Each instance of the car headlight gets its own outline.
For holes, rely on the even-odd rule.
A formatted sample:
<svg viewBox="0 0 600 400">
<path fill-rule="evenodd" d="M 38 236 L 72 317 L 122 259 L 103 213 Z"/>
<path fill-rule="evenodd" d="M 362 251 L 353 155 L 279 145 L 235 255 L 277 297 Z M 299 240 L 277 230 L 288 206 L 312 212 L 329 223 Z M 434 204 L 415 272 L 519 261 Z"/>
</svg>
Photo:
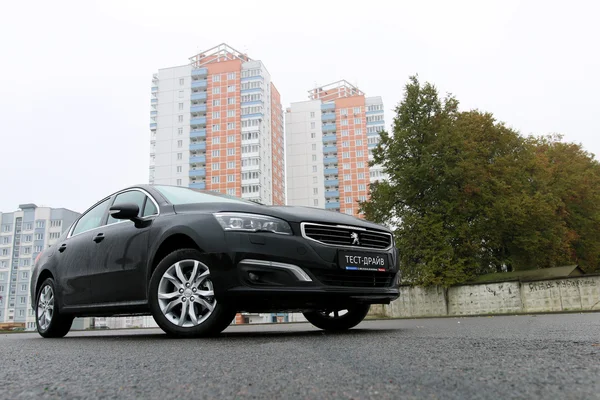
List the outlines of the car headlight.
<svg viewBox="0 0 600 400">
<path fill-rule="evenodd" d="M 218 213 L 213 214 L 224 230 L 229 231 L 263 232 L 271 232 L 279 234 L 291 235 L 293 234 L 290 226 L 287 222 L 277 218 L 263 215 L 242 213 L 228 212 Z"/>
</svg>

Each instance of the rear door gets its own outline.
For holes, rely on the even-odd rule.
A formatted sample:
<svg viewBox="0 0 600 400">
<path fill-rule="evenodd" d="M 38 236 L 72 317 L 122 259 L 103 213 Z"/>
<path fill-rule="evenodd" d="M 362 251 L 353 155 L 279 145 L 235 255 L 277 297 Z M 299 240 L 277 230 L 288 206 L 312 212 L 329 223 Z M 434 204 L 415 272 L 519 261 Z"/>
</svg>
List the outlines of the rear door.
<svg viewBox="0 0 600 400">
<path fill-rule="evenodd" d="M 102 226 L 107 214 L 110 199 L 108 197 L 91 208 L 78 219 L 65 239 L 57 244 L 57 250 L 54 255 L 57 261 L 57 269 L 58 289 L 61 294 L 62 302 L 67 306 L 76 306 L 89 304 L 92 300 L 90 289 L 89 270 L 92 253 L 94 249 L 93 235 Z"/>
<path fill-rule="evenodd" d="M 151 221 L 158 215 L 158 207 L 145 191 L 138 189 L 130 189 L 114 196 L 112 205 L 127 203 L 137 204 L 140 210 L 138 217 L 142 218 L 150 222 L 143 227 L 136 227 L 132 221 L 126 220 L 116 220 L 109 215 L 106 225 L 96 232 L 92 240 L 94 244 L 93 256 L 90 265 L 90 276 L 92 289 L 93 303 L 98 304 L 105 304 L 146 300 L 147 267 L 150 226 L 152 226 Z"/>
</svg>

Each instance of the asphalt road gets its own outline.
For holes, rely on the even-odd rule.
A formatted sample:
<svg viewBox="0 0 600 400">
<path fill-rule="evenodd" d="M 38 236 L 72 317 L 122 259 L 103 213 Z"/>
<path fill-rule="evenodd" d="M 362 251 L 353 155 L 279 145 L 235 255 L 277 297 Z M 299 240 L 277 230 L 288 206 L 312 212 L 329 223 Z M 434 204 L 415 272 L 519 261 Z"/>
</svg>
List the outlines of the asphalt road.
<svg viewBox="0 0 600 400">
<path fill-rule="evenodd" d="M 587 314 L 367 321 L 347 333 L 339 334 L 323 333 L 306 324 L 231 326 L 217 339 L 169 339 L 158 330 L 73 332 L 63 339 L 43 339 L 35 333 L 0 335 L 0 399 L 51 398 L 221 399 L 238 398 L 277 399 L 397 399 L 401 398 L 452 399 L 542 398 L 547 399 L 600 399 L 600 313 Z"/>
</svg>

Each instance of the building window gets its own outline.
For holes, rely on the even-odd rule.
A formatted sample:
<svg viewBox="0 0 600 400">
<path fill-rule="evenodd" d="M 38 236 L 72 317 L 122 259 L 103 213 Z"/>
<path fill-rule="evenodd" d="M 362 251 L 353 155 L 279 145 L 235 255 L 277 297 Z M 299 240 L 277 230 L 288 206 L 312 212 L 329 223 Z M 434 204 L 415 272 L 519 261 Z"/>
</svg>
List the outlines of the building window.
<svg viewBox="0 0 600 400">
<path fill-rule="evenodd" d="M 318 179 L 315 175 L 313 178 L 313 182 L 315 185 L 318 181 Z"/>
<path fill-rule="evenodd" d="M 311 132 L 311 137 L 312 139 L 316 138 L 316 133 L 315 132 Z"/>
<path fill-rule="evenodd" d="M 366 196 L 364 195 L 362 195 L 358 197 L 359 201 L 363 202 L 366 201 Z"/>
<path fill-rule="evenodd" d="M 361 121 L 360 118 L 354 118 L 354 124 L 356 125 L 360 125 Z"/>
<path fill-rule="evenodd" d="M 230 182 L 235 182 L 235 175 L 227 175 L 227 181 Z"/>
<path fill-rule="evenodd" d="M 183 122 L 183 115 L 178 115 L 178 122 L 181 122 L 179 123 Z"/>
<path fill-rule="evenodd" d="M 62 221 L 60 220 L 51 220 L 50 223 L 50 227 L 52 228 L 57 227 L 61 227 L 62 223 Z"/>
<path fill-rule="evenodd" d="M 361 161 L 357 162 L 357 168 L 364 168 L 365 164 L 364 161 Z"/>
<path fill-rule="evenodd" d="M 219 119 L 220 117 L 220 113 L 219 111 L 216 111 L 212 112 L 212 118 L 215 119 Z"/>
<path fill-rule="evenodd" d="M 2 244 L 9 244 L 10 242 L 10 237 L 8 236 L 6 236 L 2 238 Z"/>
<path fill-rule="evenodd" d="M 228 162 L 227 163 L 227 168 L 230 169 L 236 168 L 235 167 L 235 161 L 230 161 Z"/>
<path fill-rule="evenodd" d="M 181 173 L 182 171 L 182 166 L 177 166 L 176 169 L 177 173 Z"/>
<path fill-rule="evenodd" d="M 183 103 L 179 103 L 178 106 L 179 111 L 182 111 L 184 106 L 184 105 Z"/>
<path fill-rule="evenodd" d="M 347 126 L 348 125 L 348 121 L 347 119 L 343 119 L 341 122 L 342 127 L 343 126 Z"/>
<path fill-rule="evenodd" d="M 357 141 L 356 139 L 356 146 L 362 146 L 363 143 L 362 140 L 358 139 Z"/>
<path fill-rule="evenodd" d="M 182 179 L 177 179 L 176 181 L 176 185 L 178 186 L 182 186 Z"/>
<path fill-rule="evenodd" d="M 219 163 L 213 163 L 212 166 L 212 170 L 219 170 Z"/>
<path fill-rule="evenodd" d="M 183 133 L 183 129 L 184 128 L 180 127 L 178 129 L 178 135 L 182 135 Z"/>
<path fill-rule="evenodd" d="M 318 166 L 314 165 L 312 167 L 312 172 L 317 172 L 317 167 Z"/>
<path fill-rule="evenodd" d="M 312 156 L 312 160 L 313 162 L 317 160 L 317 157 L 314 153 Z"/>
<path fill-rule="evenodd" d="M 177 160 L 182 160 L 182 153 L 177 153 Z"/>
<path fill-rule="evenodd" d="M 8 256 L 9 252 L 8 253 L 8 249 L 2 249 L 1 251 L 1 255 L 4 256 Z"/>
<path fill-rule="evenodd" d="M 236 73 L 234 72 L 230 72 L 229 74 L 228 72 L 227 78 L 228 76 L 228 80 L 234 80 L 236 77 Z"/>
<path fill-rule="evenodd" d="M 235 155 L 235 148 L 228 148 L 227 150 L 227 154 L 228 156 Z"/>
<path fill-rule="evenodd" d="M 45 226 L 45 222 L 41 220 L 37 221 L 36 222 L 36 228 L 44 228 Z"/>
<path fill-rule="evenodd" d="M 359 114 L 360 112 L 360 107 L 354 107 L 354 111 L 353 109 L 354 114 Z"/>
<path fill-rule="evenodd" d="M 363 172 L 361 172 L 357 174 L 357 178 L 360 179 L 364 179 L 365 177 L 365 173 Z"/>
<path fill-rule="evenodd" d="M 24 247 L 23 250 L 23 254 L 31 254 L 31 247 Z"/>
<path fill-rule="evenodd" d="M 31 223 L 26 223 L 24 226 L 24 230 L 28 231 L 33 229 L 33 224 Z"/>
<path fill-rule="evenodd" d="M 342 147 L 349 147 L 349 142 L 347 141 L 343 141 L 342 143 Z"/>
<path fill-rule="evenodd" d="M 310 129 L 315 129 L 316 125 L 315 122 L 311 122 L 310 126 L 312 128 Z"/>
<path fill-rule="evenodd" d="M 11 230 L 11 226 L 7 224 L 6 224 L 2 226 L 2 231 L 5 232 L 10 232 Z"/>
<path fill-rule="evenodd" d="M 231 135 L 227 137 L 227 142 L 230 143 L 234 143 L 235 141 L 235 136 L 233 135 Z"/>
<path fill-rule="evenodd" d="M 356 153 L 356 157 L 362 157 L 364 153 L 363 154 L 363 150 L 357 150 Z"/>
<path fill-rule="evenodd" d="M 235 97 L 229 97 L 227 100 L 228 104 L 231 105 L 236 104 Z"/>
<path fill-rule="evenodd" d="M 184 147 L 183 146 L 183 142 L 182 140 L 178 140 L 177 143 L 178 148 Z"/>
<path fill-rule="evenodd" d="M 179 80 L 179 84 L 182 85 L 184 85 L 184 78 L 180 78 Z"/>
<path fill-rule="evenodd" d="M 345 203 L 348 204 L 352 203 L 352 198 L 350 197 L 345 197 Z"/>
<path fill-rule="evenodd" d="M 220 94 L 220 87 L 216 86 L 218 87 L 213 87 L 212 93 L 215 94 Z"/>
<path fill-rule="evenodd" d="M 318 199 L 314 199 L 313 201 L 313 205 L 316 206 L 320 205 L 319 204 Z"/>
<path fill-rule="evenodd" d="M 27 291 L 27 286 L 26 284 L 22 284 L 21 287 L 21 291 Z"/>
<path fill-rule="evenodd" d="M 215 157 L 219 157 L 220 155 L 220 150 L 213 150 L 212 152 L 212 156 Z"/>
<path fill-rule="evenodd" d="M 345 115 L 347 115 L 347 109 L 345 108 L 341 109 L 340 110 L 340 114 L 344 116 Z"/>
<path fill-rule="evenodd" d="M 216 99 L 215 100 L 214 99 L 212 103 L 213 105 L 214 106 L 220 106 L 220 99 Z"/>
<path fill-rule="evenodd" d="M 358 187 L 359 191 L 363 191 L 366 190 L 366 185 L 364 184 L 359 184 Z"/>
<path fill-rule="evenodd" d="M 362 128 L 355 128 L 355 135 L 362 135 Z"/>
<path fill-rule="evenodd" d="M 229 85 L 227 88 L 227 92 L 234 92 L 235 90 L 235 85 Z"/>
<path fill-rule="evenodd" d="M 51 232 L 49 238 L 50 239 L 58 239 L 60 236 L 60 232 Z"/>
<path fill-rule="evenodd" d="M 212 77 L 212 81 L 215 82 L 219 82 L 220 80 L 220 75 L 213 75 Z"/>
<path fill-rule="evenodd" d="M 342 154 L 342 158 L 348 158 L 350 157 L 350 153 L 348 152 L 343 152 Z"/>
<path fill-rule="evenodd" d="M 313 194 L 316 195 L 318 194 L 318 188 L 313 188 Z"/>
<path fill-rule="evenodd" d="M 227 125 L 227 130 L 230 130 L 235 129 L 235 122 L 228 122 Z"/>
<path fill-rule="evenodd" d="M 344 187 L 344 191 L 346 192 L 350 192 L 352 189 L 351 190 L 351 185 L 345 185 Z"/>
<path fill-rule="evenodd" d="M 316 145 L 314 142 L 312 145 L 312 150 L 315 151 L 316 151 Z"/>
<path fill-rule="evenodd" d="M 227 190 L 227 194 L 231 196 L 235 196 L 236 195 L 235 188 L 228 188 Z"/>
<path fill-rule="evenodd" d="M 315 118 L 315 112 L 310 112 L 310 116 L 311 118 Z"/>
<path fill-rule="evenodd" d="M 220 181 L 220 177 L 218 176 L 213 176 L 211 180 L 213 184 L 214 183 L 219 183 Z"/>
<path fill-rule="evenodd" d="M 341 133 L 342 136 L 345 137 L 349 136 L 349 132 L 346 128 L 346 130 L 342 130 Z"/>
<path fill-rule="evenodd" d="M 41 252 L 43 249 L 43 247 L 41 246 L 34 246 L 34 252 L 37 253 Z"/>
<path fill-rule="evenodd" d="M 227 113 L 227 117 L 232 118 L 230 117 L 235 117 L 235 110 L 228 110 Z"/>
<path fill-rule="evenodd" d="M 212 131 L 215 132 L 220 130 L 220 124 L 216 124 L 212 125 Z"/>
<path fill-rule="evenodd" d="M 182 90 L 178 92 L 178 96 L 179 98 L 183 98 L 184 96 L 184 91 Z"/>
</svg>

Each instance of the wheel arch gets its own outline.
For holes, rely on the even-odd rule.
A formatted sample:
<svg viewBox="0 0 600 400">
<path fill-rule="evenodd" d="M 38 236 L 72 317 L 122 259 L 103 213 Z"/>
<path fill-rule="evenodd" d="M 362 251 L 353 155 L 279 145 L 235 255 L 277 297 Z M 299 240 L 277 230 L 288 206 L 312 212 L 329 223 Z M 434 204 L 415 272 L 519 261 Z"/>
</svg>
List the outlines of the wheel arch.
<svg viewBox="0 0 600 400">
<path fill-rule="evenodd" d="M 149 281 L 154 271 L 162 259 L 172 252 L 179 249 L 188 248 L 194 249 L 204 253 L 204 251 L 199 244 L 195 234 L 190 229 L 179 229 L 168 232 L 164 235 L 149 261 L 149 271 L 147 281 Z"/>
</svg>

